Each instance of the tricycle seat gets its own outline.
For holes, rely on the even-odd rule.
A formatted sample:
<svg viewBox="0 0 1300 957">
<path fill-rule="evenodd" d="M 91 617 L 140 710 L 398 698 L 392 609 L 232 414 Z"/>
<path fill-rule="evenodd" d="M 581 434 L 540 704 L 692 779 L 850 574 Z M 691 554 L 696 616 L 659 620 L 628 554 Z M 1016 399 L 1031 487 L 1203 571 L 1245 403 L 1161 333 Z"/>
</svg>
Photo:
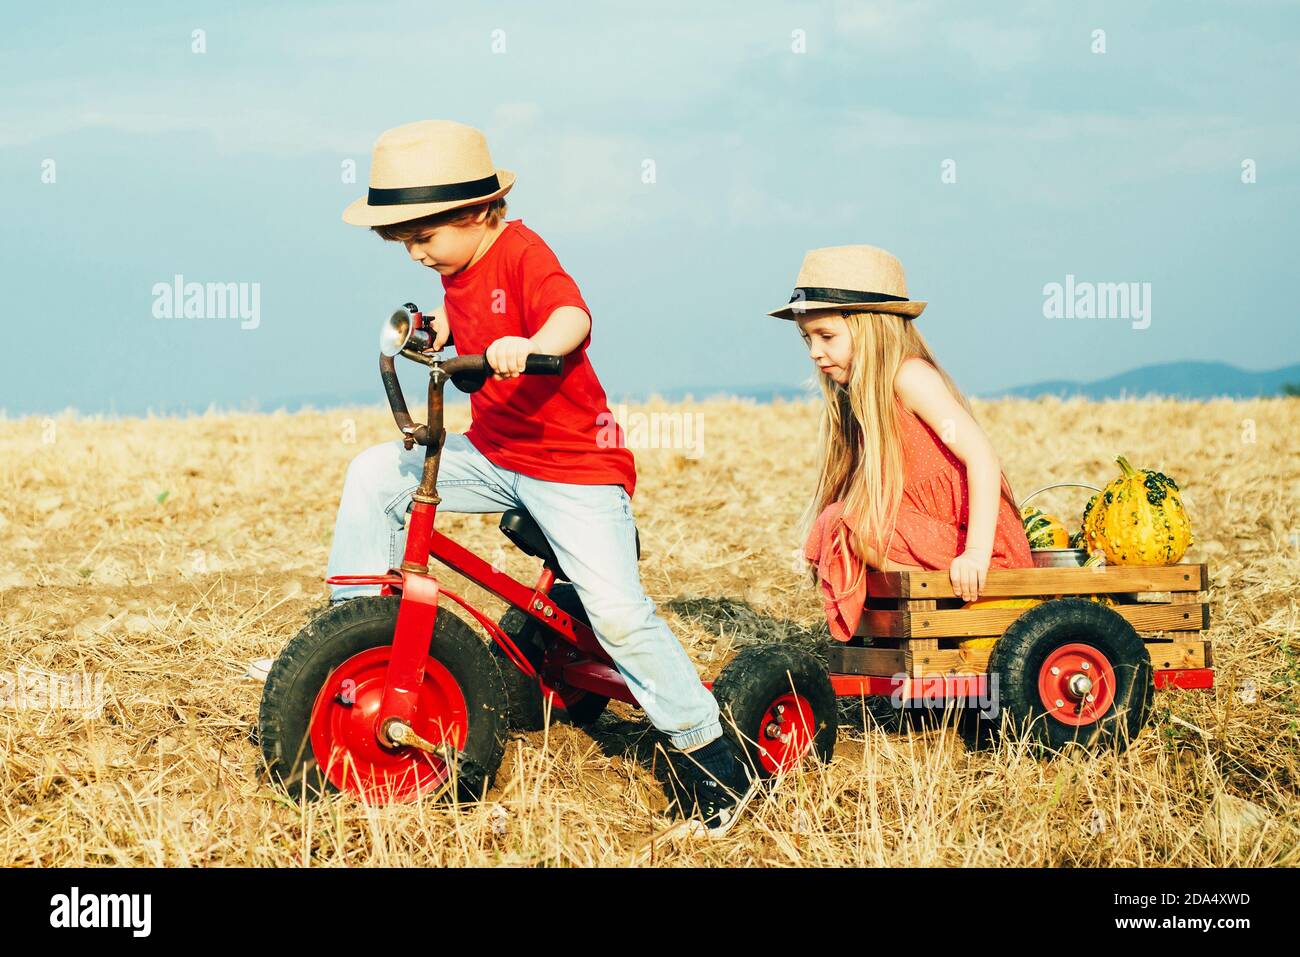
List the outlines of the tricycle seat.
<svg viewBox="0 0 1300 957">
<path fill-rule="evenodd" d="M 512 509 L 503 513 L 499 525 L 501 531 L 510 541 L 527 554 L 542 559 L 546 567 L 550 568 L 559 578 L 567 579 L 545 535 L 530 514 L 525 509 Z M 636 558 L 640 560 L 639 530 L 635 535 Z"/>
</svg>

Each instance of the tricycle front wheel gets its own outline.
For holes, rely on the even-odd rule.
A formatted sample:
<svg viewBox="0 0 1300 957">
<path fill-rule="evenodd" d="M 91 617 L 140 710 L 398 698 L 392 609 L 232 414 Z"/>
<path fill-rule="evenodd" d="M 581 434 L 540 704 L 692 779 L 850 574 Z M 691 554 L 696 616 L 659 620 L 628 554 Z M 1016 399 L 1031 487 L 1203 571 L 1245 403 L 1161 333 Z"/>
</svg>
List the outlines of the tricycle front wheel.
<svg viewBox="0 0 1300 957">
<path fill-rule="evenodd" d="M 369 804 L 408 802 L 429 794 L 456 795 L 465 800 L 476 800 L 491 782 L 504 752 L 505 694 L 496 660 L 463 621 L 445 609 L 438 610 L 412 730 L 426 740 L 446 746 L 458 755 L 453 768 L 440 757 L 413 747 L 389 747 L 381 743 L 376 727 L 401 597 L 383 596 L 347 600 L 314 619 L 284 648 L 267 677 L 259 714 L 259 737 L 270 778 L 293 795 L 313 799 L 330 792 L 348 791 Z"/>
</svg>

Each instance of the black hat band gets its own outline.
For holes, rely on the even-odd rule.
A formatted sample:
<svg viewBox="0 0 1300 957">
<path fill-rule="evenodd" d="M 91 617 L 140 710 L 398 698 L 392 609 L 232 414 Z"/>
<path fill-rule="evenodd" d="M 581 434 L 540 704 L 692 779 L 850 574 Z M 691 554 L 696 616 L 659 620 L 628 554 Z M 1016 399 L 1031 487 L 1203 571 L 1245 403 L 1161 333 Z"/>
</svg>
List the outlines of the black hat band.
<svg viewBox="0 0 1300 957">
<path fill-rule="evenodd" d="M 906 297 L 870 292 L 827 287 L 796 287 L 789 301 L 791 304 L 797 301 L 808 301 L 847 304 L 897 302 L 911 301 Z"/>
<path fill-rule="evenodd" d="M 368 203 L 372 206 L 387 206 L 421 204 L 464 200 L 488 195 L 499 190 L 500 186 L 496 173 L 475 181 L 430 186 L 397 188 L 369 188 Z"/>
</svg>

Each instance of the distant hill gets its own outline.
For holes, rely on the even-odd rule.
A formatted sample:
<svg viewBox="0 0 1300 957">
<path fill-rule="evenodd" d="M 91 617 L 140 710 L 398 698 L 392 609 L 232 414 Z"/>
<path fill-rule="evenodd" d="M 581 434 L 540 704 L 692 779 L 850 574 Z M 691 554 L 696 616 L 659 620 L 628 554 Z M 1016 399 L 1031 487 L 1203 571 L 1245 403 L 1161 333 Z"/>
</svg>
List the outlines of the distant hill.
<svg viewBox="0 0 1300 957">
<path fill-rule="evenodd" d="M 1286 383 L 1300 385 L 1300 364 L 1267 371 L 1245 370 L 1225 363 L 1188 361 L 1144 366 L 1092 382 L 1052 380 L 980 393 L 982 398 L 1058 396 L 1080 396 L 1092 399 L 1118 398 L 1153 394 L 1192 399 L 1206 399 L 1218 397 L 1249 398 L 1280 395 Z M 769 402 L 775 399 L 794 401 L 821 397 L 819 391 L 797 386 L 773 385 L 765 387 L 727 388 L 723 387 L 683 388 L 660 390 L 654 393 L 667 400 L 679 400 L 689 396 L 698 400 L 720 395 Z M 611 402 L 636 401 L 646 396 L 611 397 Z"/>
<path fill-rule="evenodd" d="M 1054 395 L 1064 397 L 1079 396 L 1091 399 L 1099 399 L 1141 396 L 1153 393 L 1177 398 L 1206 399 L 1218 397 L 1245 398 L 1280 395 L 1285 383 L 1300 384 L 1300 364 L 1267 371 L 1244 370 L 1226 363 L 1186 361 L 1145 366 L 1092 382 L 1053 380 L 984 393 L 982 397 L 991 398 L 1002 396 L 1033 397 Z"/>
<path fill-rule="evenodd" d="M 1269 371 L 1244 370 L 1225 363 L 1188 361 L 1145 366 L 1092 382 L 1053 380 L 979 393 L 980 398 L 1060 396 L 1078 396 L 1094 400 L 1153 394 L 1200 400 L 1218 397 L 1247 398 L 1281 396 L 1284 384 L 1300 384 L 1300 363 Z M 268 399 L 249 399 L 236 403 L 212 403 L 190 397 L 165 398 L 124 406 L 109 399 L 79 410 L 84 414 L 117 416 L 202 414 L 210 405 L 217 411 L 250 412 L 297 411 L 308 407 L 319 410 L 355 406 L 383 406 L 382 390 L 369 388 L 351 392 L 304 394 Z M 818 400 L 821 392 L 802 385 L 776 385 L 732 387 L 712 385 L 695 388 L 651 389 L 636 393 L 607 392 L 611 405 L 640 403 L 654 395 L 674 403 L 690 397 L 697 401 L 717 397 L 739 398 L 757 402 Z M 423 393 L 408 389 L 407 400 L 415 419 L 423 420 Z M 0 408 L 0 417 L 41 414 L 33 407 Z M 445 400 L 450 404 L 467 403 L 468 397 L 448 387 Z"/>
</svg>

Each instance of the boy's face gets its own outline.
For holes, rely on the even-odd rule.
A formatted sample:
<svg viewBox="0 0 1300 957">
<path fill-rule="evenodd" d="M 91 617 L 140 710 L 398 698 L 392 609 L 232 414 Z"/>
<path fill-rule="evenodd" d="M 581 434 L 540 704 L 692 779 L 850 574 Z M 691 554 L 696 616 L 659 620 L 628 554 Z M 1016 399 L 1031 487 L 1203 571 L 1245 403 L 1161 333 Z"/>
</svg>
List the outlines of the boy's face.
<svg viewBox="0 0 1300 957">
<path fill-rule="evenodd" d="M 432 227 L 426 227 L 418 234 L 404 243 L 412 259 L 446 276 L 455 274 L 465 268 L 476 253 L 486 234 L 486 211 L 482 211 L 471 221 L 460 224 L 448 224 Z"/>
<path fill-rule="evenodd" d="M 821 372 L 840 385 L 848 384 L 852 363 L 853 344 L 848 324 L 837 312 L 820 313 L 814 312 L 797 320 L 800 332 L 809 349 L 809 355 Z"/>
</svg>

